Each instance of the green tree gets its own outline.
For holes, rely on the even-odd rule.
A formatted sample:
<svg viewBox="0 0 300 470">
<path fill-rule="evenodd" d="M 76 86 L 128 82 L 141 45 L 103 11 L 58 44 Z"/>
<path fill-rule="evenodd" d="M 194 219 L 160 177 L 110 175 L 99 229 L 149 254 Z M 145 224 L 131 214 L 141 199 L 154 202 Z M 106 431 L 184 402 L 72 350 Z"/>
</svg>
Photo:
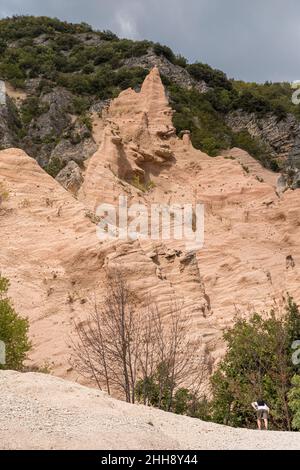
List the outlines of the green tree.
<svg viewBox="0 0 300 470">
<path fill-rule="evenodd" d="M 31 346 L 28 336 L 29 323 L 28 320 L 19 316 L 14 309 L 10 299 L 8 298 L 7 294 L 9 286 L 9 281 L 5 278 L 0 276 L 0 339 L 5 345 L 6 359 L 4 364 L 0 364 L 0 369 L 7 369 L 22 370 L 24 361 Z"/>
<path fill-rule="evenodd" d="M 298 338 L 300 317 L 299 310 L 292 298 L 288 296 L 284 314 L 275 306 L 268 315 L 253 314 L 249 320 L 238 318 L 233 327 L 224 334 L 224 338 L 227 344 L 227 350 L 226 355 L 211 379 L 213 395 L 212 407 L 214 421 L 234 426 L 241 426 L 250 427 L 254 425 L 253 414 L 249 403 L 262 396 L 267 402 L 272 410 L 272 424 L 275 429 L 291 430 L 292 421 L 292 411 L 289 405 L 288 395 L 291 387 L 291 381 L 295 371 L 295 367 L 292 362 L 292 343 L 294 338 Z"/>
<path fill-rule="evenodd" d="M 289 400 L 289 405 L 293 413 L 293 418 L 292 425 L 294 429 L 299 430 L 300 430 L 300 375 L 295 375 L 292 379 L 292 384 L 293 386 L 288 396 Z"/>
</svg>

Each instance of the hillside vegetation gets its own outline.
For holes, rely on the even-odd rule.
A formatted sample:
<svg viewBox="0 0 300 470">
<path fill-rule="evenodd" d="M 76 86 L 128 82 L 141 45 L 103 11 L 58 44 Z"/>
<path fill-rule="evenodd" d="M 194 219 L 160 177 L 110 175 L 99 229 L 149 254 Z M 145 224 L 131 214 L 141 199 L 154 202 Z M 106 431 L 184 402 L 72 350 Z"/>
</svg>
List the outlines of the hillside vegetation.
<svg viewBox="0 0 300 470">
<path fill-rule="evenodd" d="M 14 128 L 17 140 L 22 142 L 27 135 L 30 124 L 47 110 L 47 105 L 41 102 L 41 97 L 59 85 L 73 94 L 73 100 L 67 111 L 84 116 L 91 105 L 97 100 L 107 100 L 115 97 L 123 90 L 129 87 L 138 89 L 147 74 L 145 67 L 130 67 L 125 64 L 126 59 L 144 57 L 150 49 L 159 57 L 164 57 L 170 64 L 186 70 L 193 80 L 206 83 L 209 88 L 206 93 L 201 93 L 195 89 L 189 89 L 179 86 L 168 76 L 162 77 L 169 93 L 172 105 L 175 110 L 174 123 L 178 131 L 189 129 L 192 133 L 192 140 L 195 147 L 215 157 L 222 149 L 238 146 L 248 151 L 256 158 L 262 161 L 265 166 L 277 169 L 265 146 L 258 142 L 246 131 L 235 133 L 226 124 L 226 114 L 237 109 L 262 117 L 270 113 L 276 114 L 278 120 L 284 119 L 289 112 L 300 118 L 300 108 L 291 103 L 291 86 L 287 83 L 267 83 L 260 85 L 229 80 L 224 73 L 199 62 L 191 64 L 182 56 L 175 55 L 169 47 L 148 41 L 135 41 L 119 38 L 110 31 L 94 31 L 87 23 L 72 24 L 48 17 L 17 16 L 0 20 L 0 78 L 9 81 L 14 87 L 26 89 L 30 80 L 38 79 L 31 91 L 31 97 L 23 103 L 20 113 L 14 120 Z M 48 135 L 45 144 L 58 143 L 62 135 Z M 31 154 L 38 153 L 38 147 L 31 150 Z"/>
</svg>

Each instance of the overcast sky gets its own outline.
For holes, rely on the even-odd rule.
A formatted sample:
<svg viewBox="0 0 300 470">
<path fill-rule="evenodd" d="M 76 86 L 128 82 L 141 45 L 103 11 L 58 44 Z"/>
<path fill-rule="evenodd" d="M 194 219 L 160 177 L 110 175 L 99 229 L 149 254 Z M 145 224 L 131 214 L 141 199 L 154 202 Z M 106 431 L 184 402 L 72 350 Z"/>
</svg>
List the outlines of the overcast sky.
<svg viewBox="0 0 300 470">
<path fill-rule="evenodd" d="M 98 29 L 109 29 L 121 36 L 137 39 L 148 39 L 169 45 L 175 52 L 183 55 L 191 61 L 200 60 L 226 72 L 228 76 L 249 81 L 290 81 L 300 79 L 299 55 L 300 37 L 300 0 L 108 0 L 0 0 L 0 18 L 16 14 L 25 14 L 53 16 L 73 22 L 86 22 Z"/>
</svg>

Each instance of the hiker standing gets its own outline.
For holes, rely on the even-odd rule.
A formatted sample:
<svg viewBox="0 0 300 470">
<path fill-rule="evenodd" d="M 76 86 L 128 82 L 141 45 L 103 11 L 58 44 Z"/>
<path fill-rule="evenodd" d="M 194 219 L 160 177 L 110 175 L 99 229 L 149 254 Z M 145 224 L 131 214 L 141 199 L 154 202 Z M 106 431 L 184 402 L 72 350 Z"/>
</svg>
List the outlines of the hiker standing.
<svg viewBox="0 0 300 470">
<path fill-rule="evenodd" d="M 261 430 L 262 428 L 262 422 L 263 420 L 264 424 L 266 431 L 268 428 L 269 408 L 268 406 L 263 399 L 260 399 L 255 402 L 254 401 L 251 405 L 255 410 L 257 413 L 257 421 L 258 429 Z"/>
</svg>

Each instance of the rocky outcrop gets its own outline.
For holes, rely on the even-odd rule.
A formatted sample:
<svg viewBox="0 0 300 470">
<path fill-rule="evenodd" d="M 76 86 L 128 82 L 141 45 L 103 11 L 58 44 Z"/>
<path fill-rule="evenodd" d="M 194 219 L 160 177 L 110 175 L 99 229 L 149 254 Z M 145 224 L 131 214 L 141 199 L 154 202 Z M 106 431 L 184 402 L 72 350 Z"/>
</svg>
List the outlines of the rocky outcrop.
<svg viewBox="0 0 300 470">
<path fill-rule="evenodd" d="M 109 107 L 103 115 L 105 125 L 103 141 L 99 149 L 88 162 L 84 183 L 78 196 L 94 210 L 103 198 L 103 182 L 104 174 L 108 168 L 113 176 L 131 183 L 136 176 L 141 183 L 147 185 L 151 179 L 149 171 L 151 165 L 156 165 L 158 171 L 165 166 L 169 166 L 174 160 L 174 156 L 170 141 L 175 137 L 175 129 L 172 123 L 173 112 L 169 106 L 165 91 L 160 78 L 158 69 L 156 66 L 145 80 L 141 89 L 138 93 L 131 89 L 122 92 L 117 99 L 112 101 Z"/>
<path fill-rule="evenodd" d="M 155 54 L 152 48 L 150 48 L 147 54 L 143 56 L 139 57 L 134 57 L 127 59 L 125 59 L 123 63 L 128 67 L 139 67 L 146 68 L 148 71 L 154 67 L 159 67 L 160 73 L 178 85 L 184 88 L 189 89 L 194 88 L 201 93 L 207 92 L 210 89 L 204 81 L 198 81 L 194 79 L 185 69 L 177 65 L 173 64 L 169 61 L 163 56 L 159 56 Z"/>
<path fill-rule="evenodd" d="M 259 117 L 253 113 L 247 113 L 241 110 L 230 113 L 227 117 L 227 123 L 236 133 L 246 129 L 252 137 L 257 138 L 264 143 L 273 158 L 277 159 L 281 166 L 284 166 L 288 160 L 292 160 L 297 167 L 298 164 L 300 169 L 300 142 L 299 138 L 300 132 L 300 123 L 291 113 L 284 119 L 278 120 L 277 116 L 273 114 L 269 114 L 263 117 Z"/>
</svg>

